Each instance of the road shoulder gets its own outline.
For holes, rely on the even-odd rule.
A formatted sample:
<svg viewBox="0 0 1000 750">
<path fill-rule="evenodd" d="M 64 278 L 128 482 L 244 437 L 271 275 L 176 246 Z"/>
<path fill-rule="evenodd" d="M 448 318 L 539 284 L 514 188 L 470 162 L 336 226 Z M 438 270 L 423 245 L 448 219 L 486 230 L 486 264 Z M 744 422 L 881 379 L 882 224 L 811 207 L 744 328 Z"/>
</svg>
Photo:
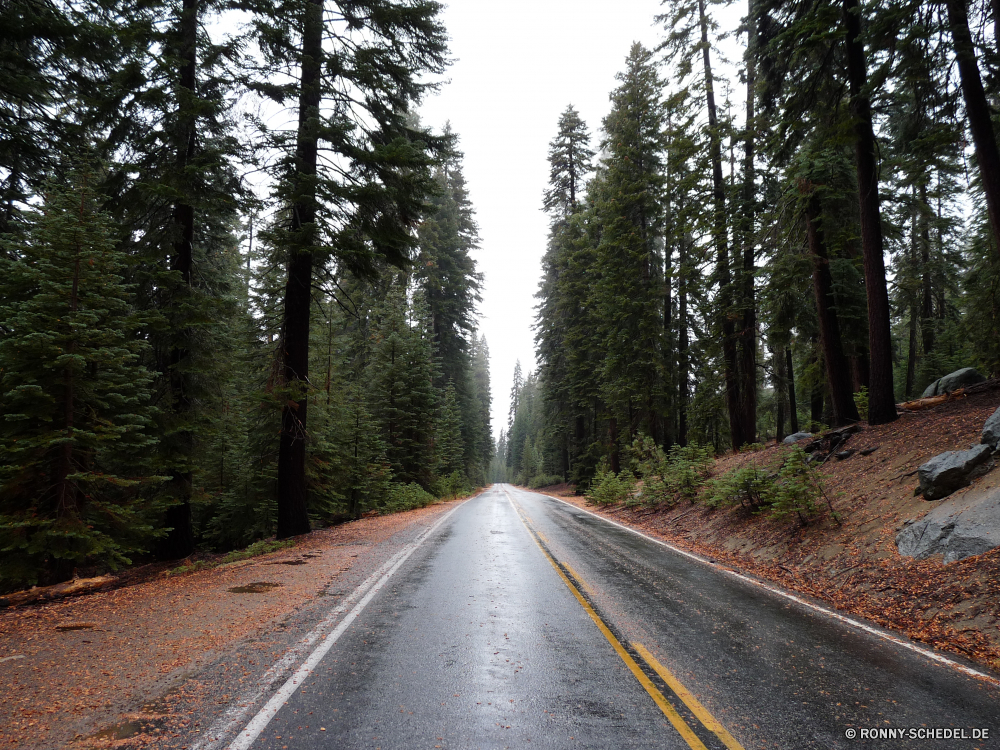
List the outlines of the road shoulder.
<svg viewBox="0 0 1000 750">
<path fill-rule="evenodd" d="M 72 599 L 14 608 L 0 612 L 0 678 L 5 684 L 5 700 L 0 706 L 0 747 L 42 749 L 50 748 L 181 747 L 218 715 L 243 685 L 251 684 L 360 583 L 460 501 L 450 501 L 403 513 L 370 518 L 318 531 L 296 540 L 294 547 L 241 562 Z"/>
</svg>

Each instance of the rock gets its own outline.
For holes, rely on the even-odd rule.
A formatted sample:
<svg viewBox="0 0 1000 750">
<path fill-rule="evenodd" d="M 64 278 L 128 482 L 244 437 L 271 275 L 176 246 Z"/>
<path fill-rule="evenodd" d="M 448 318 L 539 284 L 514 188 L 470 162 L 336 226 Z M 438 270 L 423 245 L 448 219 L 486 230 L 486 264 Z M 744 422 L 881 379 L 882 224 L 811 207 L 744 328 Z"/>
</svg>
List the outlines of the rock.
<svg viewBox="0 0 1000 750">
<path fill-rule="evenodd" d="M 798 432 L 787 436 L 782 440 L 783 444 L 793 444 L 801 440 L 808 438 L 812 438 L 814 434 L 807 432 Z"/>
<path fill-rule="evenodd" d="M 973 479 L 984 474 L 993 467 L 992 450 L 988 445 L 979 444 L 966 451 L 949 451 L 938 455 L 918 467 L 919 488 L 926 500 L 935 500 L 943 498 L 961 488 L 969 485 Z"/>
<path fill-rule="evenodd" d="M 849 449 L 835 453 L 835 457 L 839 460 L 843 460 L 850 457 L 856 453 L 856 449 Z"/>
<path fill-rule="evenodd" d="M 973 385 L 985 381 L 984 377 L 973 368 L 969 367 L 960 369 L 942 377 L 930 384 L 922 394 L 922 398 L 927 398 L 951 392 L 957 389 Z"/>
<path fill-rule="evenodd" d="M 942 554 L 945 563 L 982 553 L 1000 545 L 1000 488 L 979 491 L 973 490 L 958 497 L 946 501 L 935 507 L 919 521 L 908 523 L 896 536 L 897 547 L 901 555 L 922 559 L 937 554 Z"/>
<path fill-rule="evenodd" d="M 982 432 L 981 443 L 989 446 L 996 452 L 1000 447 L 1000 407 L 987 420 L 984 425 Z"/>
<path fill-rule="evenodd" d="M 875 446 L 865 448 L 859 451 L 862 456 L 866 456 L 870 455 L 879 449 L 881 445 L 877 445 Z"/>
</svg>

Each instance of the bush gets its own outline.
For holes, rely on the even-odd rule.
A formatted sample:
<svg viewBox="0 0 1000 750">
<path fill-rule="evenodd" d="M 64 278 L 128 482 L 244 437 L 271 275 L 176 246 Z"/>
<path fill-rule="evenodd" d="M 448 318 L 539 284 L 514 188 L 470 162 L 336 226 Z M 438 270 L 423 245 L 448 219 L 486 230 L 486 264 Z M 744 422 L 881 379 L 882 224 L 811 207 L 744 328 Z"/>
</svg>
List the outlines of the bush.
<svg viewBox="0 0 1000 750">
<path fill-rule="evenodd" d="M 853 394 L 853 399 L 857 408 L 859 415 L 862 420 L 867 420 L 868 416 L 868 389 L 866 386 L 862 386 L 860 390 Z"/>
<path fill-rule="evenodd" d="M 545 487 L 562 483 L 564 481 L 562 477 L 558 475 L 538 475 L 530 479 L 527 484 L 528 488 L 535 489 Z"/>
<path fill-rule="evenodd" d="M 222 560 L 222 564 L 234 562 L 254 557 L 294 546 L 294 540 L 288 540 L 280 541 L 267 539 L 256 542 L 242 550 L 238 550 L 228 553 Z"/>
<path fill-rule="evenodd" d="M 703 495 L 703 500 L 708 507 L 740 506 L 755 513 L 767 513 L 777 518 L 782 518 L 794 514 L 804 524 L 820 510 L 820 498 L 825 500 L 835 521 L 840 522 L 839 516 L 834 510 L 826 493 L 822 476 L 817 469 L 810 467 L 806 460 L 807 456 L 801 447 L 796 446 L 780 466 L 769 469 L 762 469 L 753 464 L 735 469 L 708 483 L 708 489 Z"/>
<path fill-rule="evenodd" d="M 617 475 L 611 471 L 600 468 L 592 481 L 589 491 L 586 496 L 588 502 L 599 505 L 612 505 L 629 501 L 632 497 L 636 484 L 636 478 L 630 470 L 624 470 Z"/>
<path fill-rule="evenodd" d="M 666 454 L 649 436 L 638 436 L 628 451 L 632 467 L 642 479 L 643 485 L 640 502 L 652 506 L 663 504 L 673 505 L 681 499 L 696 500 L 711 470 L 714 460 L 714 454 L 711 447 L 693 444 L 686 446 L 673 446 Z"/>
<path fill-rule="evenodd" d="M 390 483 L 384 504 L 379 509 L 380 514 L 386 514 L 424 507 L 435 502 L 436 498 L 416 483 L 412 482 L 408 484 Z"/>
<path fill-rule="evenodd" d="M 464 474 L 456 470 L 444 477 L 441 477 L 433 488 L 439 498 L 453 498 L 465 493 L 468 489 L 466 480 Z"/>
<path fill-rule="evenodd" d="M 775 496 L 770 512 L 777 517 L 784 517 L 795 513 L 804 524 L 808 516 L 816 514 L 819 509 L 819 498 L 824 498 L 834 519 L 839 523 L 839 516 L 833 509 L 825 490 L 821 474 L 815 469 L 810 467 L 806 461 L 807 457 L 801 447 L 796 446 L 779 471 Z"/>
<path fill-rule="evenodd" d="M 755 463 L 729 471 L 721 477 L 710 482 L 704 496 L 705 505 L 713 508 L 738 505 L 753 512 L 757 512 L 774 502 L 775 492 L 773 477 L 758 469 Z"/>
</svg>

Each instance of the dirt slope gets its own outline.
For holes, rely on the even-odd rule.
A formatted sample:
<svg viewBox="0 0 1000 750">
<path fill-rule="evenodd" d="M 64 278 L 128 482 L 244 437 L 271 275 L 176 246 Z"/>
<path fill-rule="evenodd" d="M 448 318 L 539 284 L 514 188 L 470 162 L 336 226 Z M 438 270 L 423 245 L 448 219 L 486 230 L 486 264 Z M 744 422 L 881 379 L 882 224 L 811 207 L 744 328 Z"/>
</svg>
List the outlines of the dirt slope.
<svg viewBox="0 0 1000 750">
<path fill-rule="evenodd" d="M 937 504 L 914 496 L 917 466 L 938 453 L 978 444 L 983 423 L 1000 405 L 1000 389 L 994 388 L 920 412 L 904 414 L 892 424 L 866 428 L 850 438 L 847 448 L 880 447 L 870 455 L 828 461 L 822 468 L 834 506 L 843 517 L 840 527 L 826 515 L 803 527 L 797 520 L 777 520 L 750 515 L 738 509 L 712 511 L 684 503 L 666 511 L 621 508 L 595 509 L 564 487 L 557 495 L 708 557 L 827 602 L 835 607 L 907 634 L 910 638 L 969 658 L 991 668 L 1000 669 L 1000 548 L 944 566 L 939 557 L 918 561 L 898 555 L 894 537 L 907 519 L 918 519 Z M 790 447 L 772 444 L 763 451 L 725 456 L 717 462 L 716 473 L 753 460 L 762 465 L 774 463 Z M 1000 467 L 973 483 L 976 488 L 1000 487 Z"/>
</svg>

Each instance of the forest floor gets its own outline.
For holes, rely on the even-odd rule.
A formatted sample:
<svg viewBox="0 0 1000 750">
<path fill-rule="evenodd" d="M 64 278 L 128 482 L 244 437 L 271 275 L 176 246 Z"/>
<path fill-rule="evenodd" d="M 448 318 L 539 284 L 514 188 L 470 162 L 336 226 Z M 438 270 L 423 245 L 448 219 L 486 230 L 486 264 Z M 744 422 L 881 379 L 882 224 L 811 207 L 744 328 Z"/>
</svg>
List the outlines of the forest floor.
<svg viewBox="0 0 1000 750">
<path fill-rule="evenodd" d="M 163 564 L 126 571 L 117 588 L 77 597 L 0 610 L 0 747 L 39 750 L 70 748 L 124 748 L 174 746 L 179 738 L 197 733 L 188 716 L 222 711 L 233 696 L 222 692 L 252 681 L 321 615 L 458 501 L 450 501 L 403 513 L 365 518 L 297 538 L 293 547 L 219 567 L 174 575 Z"/>
<path fill-rule="evenodd" d="M 983 423 L 1000 405 L 1000 386 L 918 412 L 907 413 L 891 424 L 869 427 L 850 437 L 847 448 L 879 447 L 873 454 L 829 461 L 819 469 L 842 524 L 838 525 L 827 512 L 804 526 L 797 518 L 779 520 L 751 514 L 741 509 L 712 510 L 685 502 L 668 509 L 609 507 L 596 509 L 565 484 L 541 490 L 732 568 L 821 600 L 838 609 L 902 633 L 912 639 L 1000 671 L 1000 548 L 944 565 L 940 556 L 919 561 L 899 555 L 894 539 L 906 520 L 917 520 L 938 504 L 915 496 L 917 466 L 945 450 L 965 449 L 979 441 Z M 791 446 L 772 444 L 761 451 L 725 455 L 716 461 L 715 474 L 753 461 L 763 468 L 778 463 Z M 973 483 L 975 489 L 1000 487 L 999 467 Z"/>
</svg>

